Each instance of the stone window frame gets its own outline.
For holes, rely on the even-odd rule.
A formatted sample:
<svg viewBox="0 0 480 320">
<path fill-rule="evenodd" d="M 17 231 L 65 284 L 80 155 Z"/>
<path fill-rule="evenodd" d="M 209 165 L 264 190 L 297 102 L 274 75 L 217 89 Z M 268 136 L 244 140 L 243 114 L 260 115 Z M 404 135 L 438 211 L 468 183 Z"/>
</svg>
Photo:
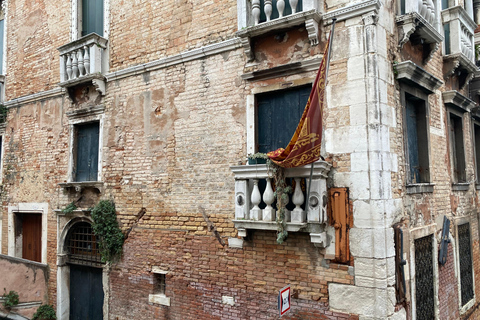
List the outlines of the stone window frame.
<svg viewBox="0 0 480 320">
<path fill-rule="evenodd" d="M 28 213 L 41 214 L 42 218 L 41 245 L 41 264 L 47 264 L 47 243 L 48 211 L 48 203 L 19 203 L 16 205 L 9 205 L 8 208 L 8 248 L 7 248 L 9 256 L 16 257 L 15 250 L 16 252 L 15 235 L 15 215 L 18 213 Z"/>
<path fill-rule="evenodd" d="M 83 183 L 75 181 L 74 170 L 76 160 L 75 157 L 76 151 L 75 153 L 76 144 L 75 137 L 76 127 L 79 125 L 95 122 L 99 122 L 99 128 L 98 165 L 97 180 L 90 182 L 84 182 L 85 184 L 102 181 L 103 175 L 102 164 L 103 154 L 102 149 L 103 151 L 104 119 L 104 106 L 102 105 L 91 108 L 81 109 L 66 114 L 69 119 L 69 153 L 68 174 L 67 179 L 68 183 Z"/>
<path fill-rule="evenodd" d="M 170 272 L 159 267 L 157 266 L 152 266 L 151 272 L 153 275 L 153 282 L 155 287 L 155 282 L 161 282 L 160 285 L 164 289 L 157 292 L 156 292 L 154 287 L 154 292 L 151 294 L 149 294 L 148 301 L 153 304 L 157 304 L 166 306 L 170 306 L 170 297 L 168 297 L 167 298 L 165 288 L 166 290 L 166 275 Z"/>
<path fill-rule="evenodd" d="M 430 108 L 427 94 L 420 89 L 412 87 L 408 85 L 401 85 L 401 97 L 403 124 L 404 146 L 406 170 L 406 186 L 408 194 L 419 193 L 429 193 L 433 192 L 433 188 L 431 172 L 429 174 L 428 182 L 416 183 L 412 183 L 410 175 L 408 155 L 409 155 L 408 146 L 407 126 L 406 121 L 406 109 L 407 95 L 409 95 L 420 100 L 424 100 L 424 106 L 427 120 L 426 121 L 426 141 L 428 153 L 426 161 L 428 162 L 428 169 L 431 171 L 430 132 L 430 127 L 428 124 L 428 119 L 430 119 Z"/>
<path fill-rule="evenodd" d="M 480 118 L 472 117 L 471 118 L 471 132 L 474 164 L 475 180 L 476 189 L 479 190 L 480 188 Z M 478 134 L 478 140 L 477 138 L 476 131 Z M 477 132 L 475 128 L 479 128 Z"/>
<path fill-rule="evenodd" d="M 82 36 L 80 31 L 82 20 L 80 8 L 82 0 L 72 0 L 71 3 L 71 27 L 70 25 L 71 30 L 70 35 L 71 33 L 71 41 L 79 40 Z M 109 38 L 110 28 L 110 18 L 109 14 L 110 10 L 110 0 L 104 0 L 104 34 L 100 37 L 107 39 Z"/>
<path fill-rule="evenodd" d="M 439 289 L 439 281 L 438 258 L 438 245 L 436 236 L 437 232 L 437 228 L 436 224 L 433 224 L 416 228 L 409 230 L 409 248 L 410 252 L 409 257 L 409 274 L 411 309 L 411 320 L 416 320 L 416 301 L 415 296 L 416 292 L 415 275 L 416 274 L 415 267 L 415 240 L 421 238 L 428 236 L 432 237 L 433 256 L 434 300 L 435 320 L 439 320 L 439 299 L 438 295 Z"/>
<path fill-rule="evenodd" d="M 454 262 L 455 266 L 455 274 L 457 275 L 458 297 L 458 303 L 460 314 L 464 314 L 471 308 L 475 305 L 476 298 L 475 289 L 475 270 L 474 266 L 472 238 L 473 234 L 472 229 L 472 219 L 469 217 L 458 217 L 453 219 L 455 234 L 454 236 L 455 246 L 453 249 L 455 254 L 454 256 L 455 260 Z M 470 235 L 470 247 L 472 259 L 472 269 L 473 291 L 473 298 L 462 307 L 461 294 L 461 286 L 460 263 L 460 247 L 458 235 L 458 226 L 469 223 Z"/>
</svg>

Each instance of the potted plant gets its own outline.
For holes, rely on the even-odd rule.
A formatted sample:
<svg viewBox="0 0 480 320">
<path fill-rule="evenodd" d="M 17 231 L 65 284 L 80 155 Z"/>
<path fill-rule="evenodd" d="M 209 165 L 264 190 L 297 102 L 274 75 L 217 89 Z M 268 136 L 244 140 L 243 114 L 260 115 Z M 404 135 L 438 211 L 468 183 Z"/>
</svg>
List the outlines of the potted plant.
<svg viewBox="0 0 480 320">
<path fill-rule="evenodd" d="M 262 164 L 266 164 L 267 159 L 269 159 L 269 157 L 264 153 L 256 152 L 258 153 L 250 154 L 248 156 L 248 164 L 251 165 Z"/>
<path fill-rule="evenodd" d="M 56 320 L 56 314 L 54 309 L 52 305 L 41 305 L 33 316 L 32 320 Z"/>
</svg>

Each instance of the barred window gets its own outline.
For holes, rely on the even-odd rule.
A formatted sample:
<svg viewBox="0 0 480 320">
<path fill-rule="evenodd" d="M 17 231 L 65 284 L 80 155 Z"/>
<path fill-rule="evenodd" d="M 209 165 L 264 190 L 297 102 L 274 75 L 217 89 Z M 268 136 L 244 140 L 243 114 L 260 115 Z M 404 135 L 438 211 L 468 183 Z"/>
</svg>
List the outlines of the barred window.
<svg viewBox="0 0 480 320">
<path fill-rule="evenodd" d="M 67 236 L 66 246 L 68 254 L 68 262 L 74 264 L 102 267 L 101 257 L 99 247 L 98 239 L 94 233 L 90 224 L 86 222 L 82 222 L 74 225 Z"/>
<path fill-rule="evenodd" d="M 474 297 L 473 284 L 472 261 L 471 249 L 470 232 L 470 228 L 469 223 L 464 223 L 466 224 L 458 225 L 458 232 L 459 254 L 460 269 L 461 297 L 461 302 L 462 306 L 468 303 Z"/>
<path fill-rule="evenodd" d="M 416 319 L 424 319 L 426 320 L 435 319 L 434 302 L 433 255 L 433 242 L 432 235 L 431 235 L 415 240 L 415 283 L 416 315 Z"/>
</svg>

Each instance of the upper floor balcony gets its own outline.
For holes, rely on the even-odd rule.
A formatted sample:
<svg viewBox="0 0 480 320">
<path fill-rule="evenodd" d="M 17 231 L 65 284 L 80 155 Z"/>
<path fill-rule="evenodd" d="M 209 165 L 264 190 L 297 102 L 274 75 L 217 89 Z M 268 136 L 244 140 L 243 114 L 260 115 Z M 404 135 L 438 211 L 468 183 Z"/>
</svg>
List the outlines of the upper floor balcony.
<svg viewBox="0 0 480 320">
<path fill-rule="evenodd" d="M 290 196 L 285 215 L 288 232 L 310 232 L 311 241 L 318 246 L 327 247 L 329 242 L 327 220 L 327 188 L 326 181 L 331 165 L 324 161 L 316 161 L 314 165 L 310 194 L 306 200 L 307 189 L 310 177 L 310 165 L 302 167 L 286 169 L 285 174 L 288 184 L 294 189 Z M 272 176 L 265 164 L 232 166 L 231 169 L 235 175 L 235 218 L 234 223 L 239 235 L 246 237 L 248 229 L 267 230 L 277 230 L 274 189 L 275 188 Z"/>
<path fill-rule="evenodd" d="M 440 8 L 437 7 L 438 2 L 434 2 L 433 0 L 401 0 L 398 4 L 398 14 L 396 20 L 400 35 L 399 46 L 401 47 L 410 40 L 413 45 L 420 44 L 428 45 L 428 54 L 426 60 L 430 59 L 434 52 L 438 49 L 439 45 L 443 38 L 438 30 L 440 22 Z"/>
<path fill-rule="evenodd" d="M 460 88 L 463 88 L 471 79 L 477 69 L 475 62 L 475 55 L 474 32 L 477 27 L 476 24 L 463 7 L 459 6 L 455 6 L 442 11 L 442 20 L 445 34 L 444 51 L 444 59 L 445 63 L 444 72 L 445 77 L 447 78 L 455 74 L 459 77 L 460 83 Z"/>
<path fill-rule="evenodd" d="M 108 40 L 95 33 L 90 34 L 58 48 L 60 55 L 60 86 L 68 88 L 84 83 L 92 83 L 97 91 L 104 95 L 105 93 L 105 85 L 104 74 L 106 73 L 108 64 L 106 51 Z"/>
<path fill-rule="evenodd" d="M 296 26 L 304 25 L 308 32 L 308 37 L 311 44 L 318 45 L 318 25 L 321 19 L 321 15 L 318 11 L 318 0 L 238 0 L 238 30 L 237 34 L 241 39 L 243 44 L 248 58 L 253 60 L 253 53 L 251 49 L 251 39 L 257 36 L 271 32 L 283 30 Z"/>
</svg>

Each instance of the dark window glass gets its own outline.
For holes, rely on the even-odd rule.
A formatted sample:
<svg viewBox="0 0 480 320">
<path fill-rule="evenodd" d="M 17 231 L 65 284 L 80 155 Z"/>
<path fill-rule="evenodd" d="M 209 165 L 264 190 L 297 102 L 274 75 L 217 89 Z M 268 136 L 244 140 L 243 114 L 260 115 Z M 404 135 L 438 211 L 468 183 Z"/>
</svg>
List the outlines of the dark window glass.
<svg viewBox="0 0 480 320">
<path fill-rule="evenodd" d="M 103 36 L 104 30 L 103 28 L 104 22 L 103 23 L 104 17 L 103 18 L 104 7 L 103 0 L 82 0 L 82 37 L 91 33 L 96 33 L 101 36 Z"/>
</svg>

